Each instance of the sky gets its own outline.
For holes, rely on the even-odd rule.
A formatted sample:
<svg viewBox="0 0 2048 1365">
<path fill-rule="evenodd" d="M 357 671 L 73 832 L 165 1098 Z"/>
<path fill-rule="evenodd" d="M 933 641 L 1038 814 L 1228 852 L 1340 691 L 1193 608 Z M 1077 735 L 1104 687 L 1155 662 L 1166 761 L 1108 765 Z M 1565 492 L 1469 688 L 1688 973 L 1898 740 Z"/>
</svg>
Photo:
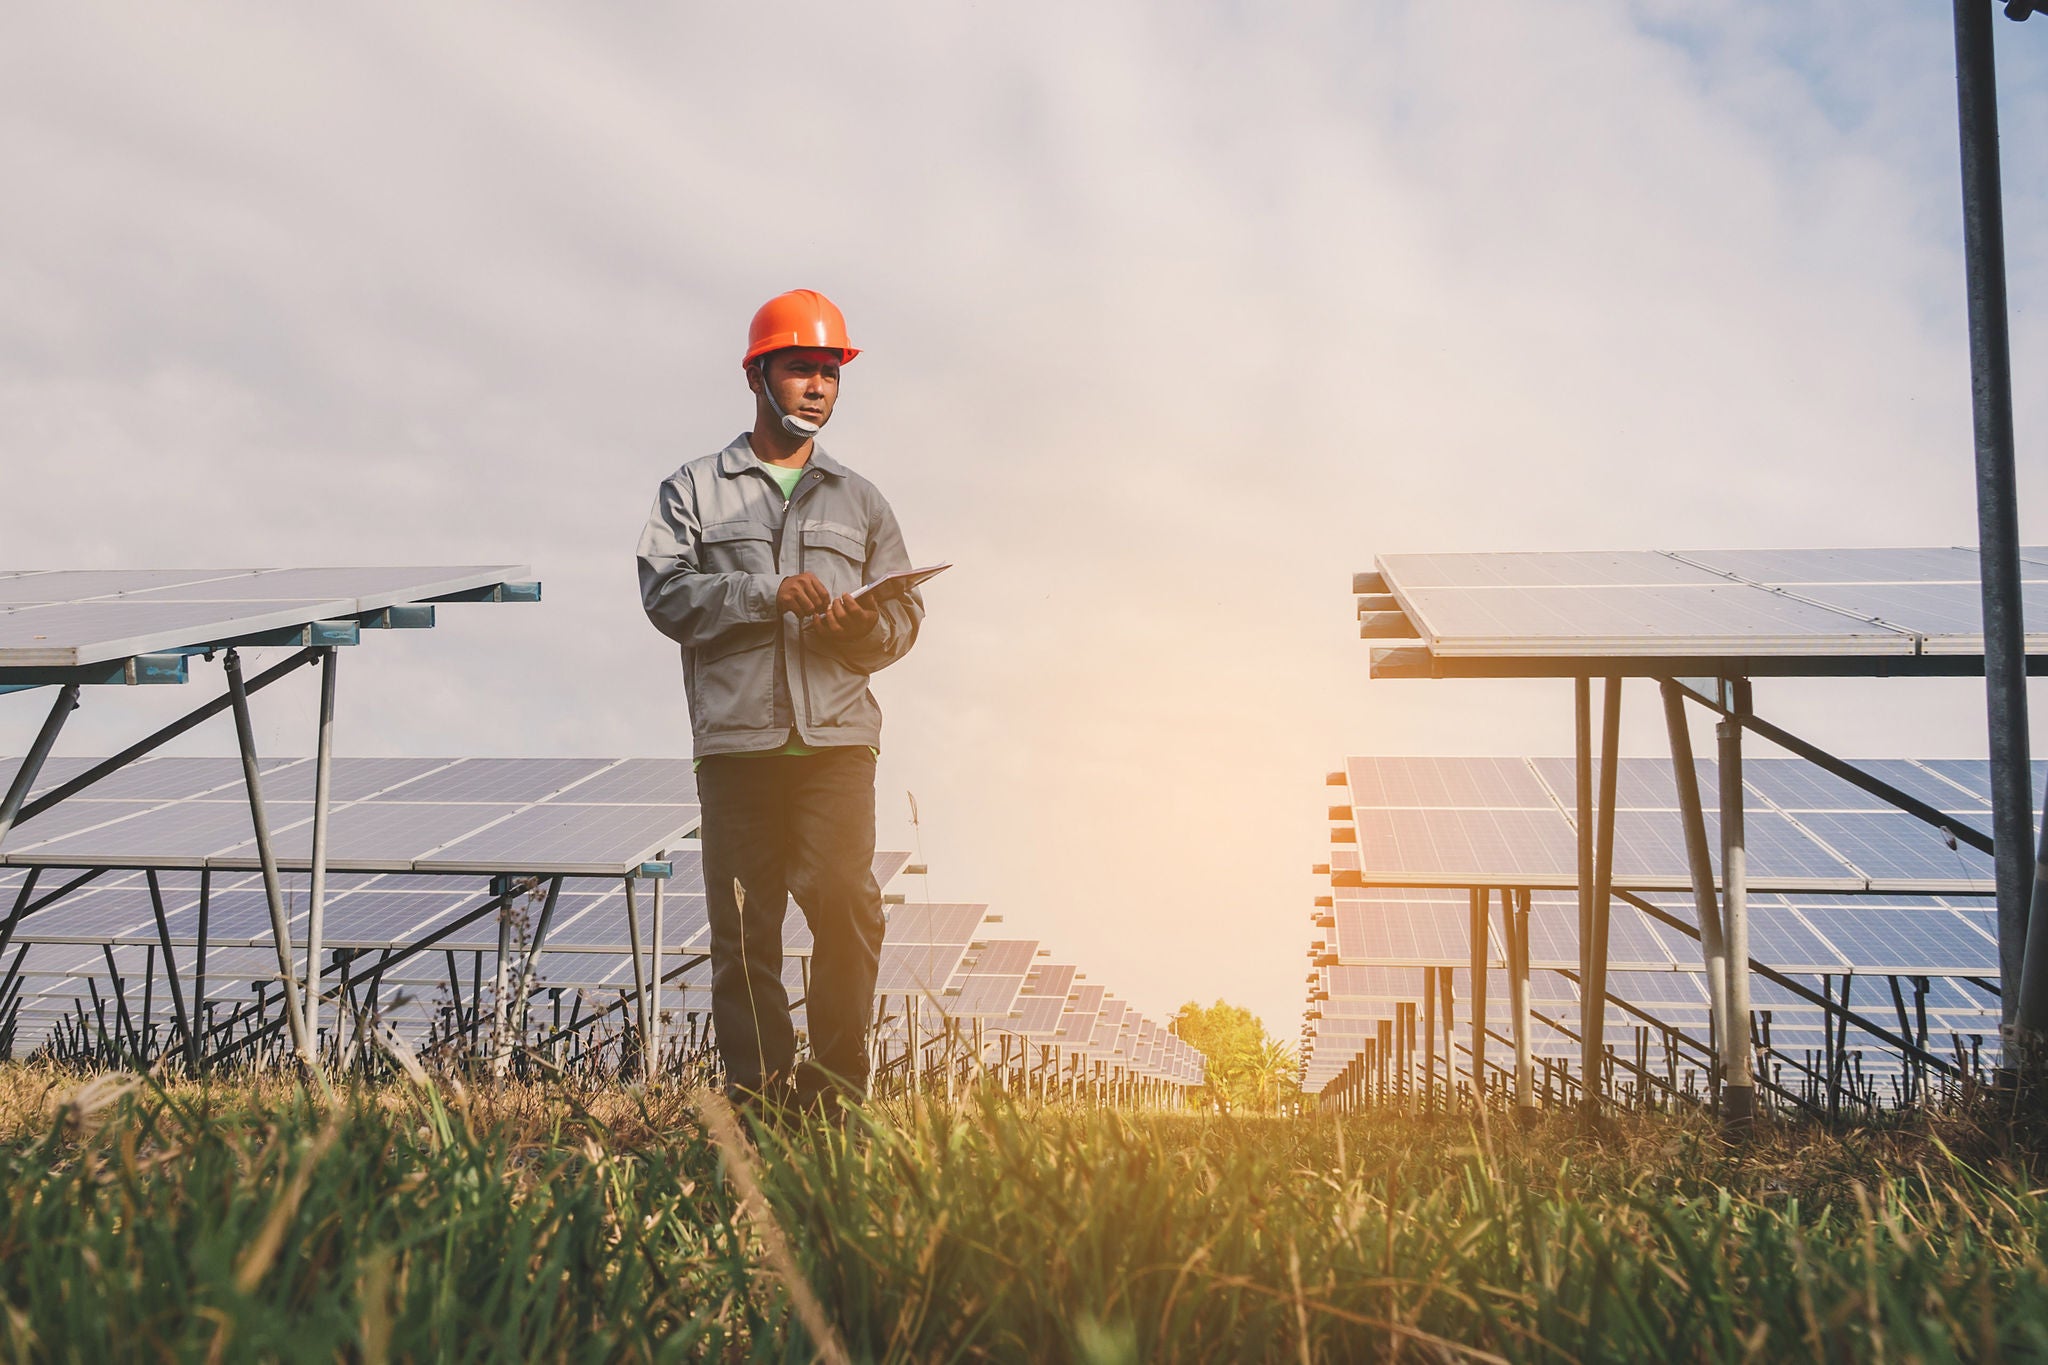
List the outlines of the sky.
<svg viewBox="0 0 2048 1365">
<path fill-rule="evenodd" d="M 1294 1036 L 1331 770 L 1348 754 L 1569 753 L 1569 684 L 1373 680 L 1352 620 L 1351 574 L 1389 551 L 1975 543 L 1952 47 L 1945 6 L 1868 2 L 1054 4 L 1032 6 L 45 5 L 13 16 L 0 58 L 0 558 L 9 568 L 516 562 L 546 583 L 541 605 L 443 609 L 439 629 L 375 639 L 342 657 L 341 753 L 687 755 L 690 741 L 676 652 L 639 611 L 631 550 L 659 480 L 752 424 L 738 361 L 753 308 L 785 288 L 820 288 L 843 306 L 857 345 L 824 445 L 892 499 L 916 562 L 949 560 L 916 652 L 874 682 L 888 718 L 878 779 L 881 844 L 921 852 L 931 899 L 978 901 L 1150 1014 L 1226 997 Z M 1760 683 L 1758 709 L 1839 754 L 1983 755 L 1980 681 Z M 2048 286 L 2048 22 L 1998 24 L 2016 374 L 2041 371 Z M 200 698 L 194 688 L 89 692 L 58 752 L 106 753 Z M 2047 539 L 2048 385 L 2018 391 L 2022 534 Z M 313 684 L 302 678 L 258 701 L 258 743 L 270 754 L 310 750 Z M 25 748 L 45 703 L 0 697 L 0 753 Z M 1644 687 L 1626 705 L 1623 749 L 1659 752 L 1655 705 Z M 225 720 L 181 740 L 182 752 L 229 752 Z"/>
</svg>

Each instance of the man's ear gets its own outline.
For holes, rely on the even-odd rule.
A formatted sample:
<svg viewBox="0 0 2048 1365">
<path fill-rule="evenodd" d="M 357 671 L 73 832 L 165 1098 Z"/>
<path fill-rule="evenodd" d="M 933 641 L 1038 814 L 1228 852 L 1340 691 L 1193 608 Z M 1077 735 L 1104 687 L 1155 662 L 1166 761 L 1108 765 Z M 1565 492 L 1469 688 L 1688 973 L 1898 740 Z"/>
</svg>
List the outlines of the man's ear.
<svg viewBox="0 0 2048 1365">
<path fill-rule="evenodd" d="M 746 365 L 745 372 L 749 388 L 751 392 L 759 394 L 765 381 L 763 372 L 764 363 L 759 359 Z"/>
</svg>

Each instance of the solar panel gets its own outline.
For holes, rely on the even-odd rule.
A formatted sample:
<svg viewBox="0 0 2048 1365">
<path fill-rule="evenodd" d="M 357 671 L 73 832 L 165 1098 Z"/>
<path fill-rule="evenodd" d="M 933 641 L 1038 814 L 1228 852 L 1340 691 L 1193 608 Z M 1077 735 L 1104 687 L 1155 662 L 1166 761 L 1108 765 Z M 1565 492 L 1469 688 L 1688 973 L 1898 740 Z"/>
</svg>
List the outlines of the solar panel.
<svg viewBox="0 0 2048 1365">
<path fill-rule="evenodd" d="M 0 582 L 0 669 L 67 667 L 192 646 L 278 628 L 340 618 L 525 578 L 528 571 L 516 565 L 422 568 L 21 571 Z"/>
<path fill-rule="evenodd" d="M 327 864 L 335 871 L 624 875 L 694 830 L 699 820 L 688 760 L 638 760 L 619 780 L 642 794 L 656 782 L 679 799 L 668 803 L 596 804 L 570 799 L 586 781 L 610 775 L 621 764 L 604 759 L 336 759 Z M 0 861 L 21 865 L 253 869 L 258 859 L 237 759 L 155 759 L 140 763 L 17 827 Z M 309 802 L 281 799 L 266 786 L 266 807 L 279 866 L 304 869 L 311 861 L 312 808 Z M 307 760 L 280 760 L 284 794 L 311 794 L 312 766 Z"/>
<path fill-rule="evenodd" d="M 1390 555 L 1378 559 L 1379 571 L 1439 673 L 1656 673 L 1670 669 L 1662 660 L 1730 661 L 1749 674 L 1925 672 L 1899 659 L 1982 656 L 1978 557 L 1973 550 L 1937 547 L 1534 554 Z M 2028 620 L 2048 620 L 2048 567 L 2037 558 L 2023 562 L 2023 604 Z M 1375 673 L 1413 674 L 1413 648 L 1400 646 L 1375 652 Z M 2048 653 L 2048 633 L 2029 634 L 2028 652 Z"/>
<path fill-rule="evenodd" d="M 1523 761 L 1488 759 L 1354 758 L 1347 762 L 1357 840 L 1331 850 L 1340 886 L 1571 888 L 1577 885 L 1576 785 L 1572 761 L 1545 757 Z M 1940 831 L 1899 810 L 1868 808 L 1871 798 L 1844 783 L 1817 784 L 1804 775 L 1817 771 L 1798 758 L 1762 758 L 1746 761 L 1745 841 L 1751 886 L 1758 891 L 1982 894 L 1990 889 L 1990 861 L 1967 847 L 1949 849 Z M 1641 893 L 1689 887 L 1691 874 L 1670 760 L 1634 757 L 1618 764 L 1614 873 L 1616 887 Z M 1874 760 L 1869 765 L 1967 811 L 1970 795 L 1948 784 L 1942 761 Z M 1701 780 L 1707 840 L 1718 858 L 1719 817 L 1712 765 L 1702 764 Z M 1528 778 L 1534 775 L 1549 800 L 1532 805 Z M 1985 812 L 1979 808 L 1956 818 L 1981 830 Z M 1405 808 L 1387 804 L 1403 795 L 1432 804 Z"/>
</svg>

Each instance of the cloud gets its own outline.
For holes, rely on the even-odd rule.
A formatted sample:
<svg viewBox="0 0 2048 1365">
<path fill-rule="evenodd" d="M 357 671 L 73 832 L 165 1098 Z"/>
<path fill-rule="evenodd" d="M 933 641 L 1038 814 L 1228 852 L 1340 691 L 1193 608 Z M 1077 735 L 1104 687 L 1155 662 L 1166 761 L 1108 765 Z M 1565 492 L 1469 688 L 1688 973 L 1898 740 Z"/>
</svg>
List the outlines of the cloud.
<svg viewBox="0 0 2048 1365">
<path fill-rule="evenodd" d="M 1950 52 L 1944 22 L 1913 7 L 1529 3 L 1480 11 L 1435 5 L 581 9 L 370 5 L 326 12 L 72 5 L 17 19 L 0 66 L 0 169 L 15 209 L 0 221 L 0 543 L 18 564 L 529 561 L 548 583 L 542 607 L 449 611 L 433 635 L 373 641 L 347 658 L 343 742 L 352 752 L 685 752 L 688 742 L 672 651 L 639 617 L 627 554 L 657 478 L 745 425 L 737 340 L 760 299 L 800 283 L 834 294 L 863 344 L 828 445 L 890 492 L 919 556 L 955 558 L 919 652 L 877 686 L 891 718 L 882 774 L 885 841 L 909 839 L 903 789 L 918 792 L 935 894 L 980 899 L 1155 1014 L 1190 996 L 1244 999 L 1289 1034 L 1327 769 L 1347 751 L 1555 752 L 1569 743 L 1558 685 L 1365 683 L 1365 648 L 1350 636 L 1348 575 L 1382 550 L 1973 540 Z M 1971 684 L 1769 691 L 1835 748 L 1976 752 L 1982 743 Z M 2018 357 L 2040 356 L 2042 170 L 2039 35 L 2001 22 Z M 105 749 L 181 698 L 94 694 L 67 745 Z M 2040 387 L 2022 386 L 2023 493 L 2042 479 Z M 281 703 L 265 711 L 265 745 L 302 750 L 311 724 Z M 1636 745 L 1655 751 L 1649 711 L 1629 712 Z"/>
</svg>

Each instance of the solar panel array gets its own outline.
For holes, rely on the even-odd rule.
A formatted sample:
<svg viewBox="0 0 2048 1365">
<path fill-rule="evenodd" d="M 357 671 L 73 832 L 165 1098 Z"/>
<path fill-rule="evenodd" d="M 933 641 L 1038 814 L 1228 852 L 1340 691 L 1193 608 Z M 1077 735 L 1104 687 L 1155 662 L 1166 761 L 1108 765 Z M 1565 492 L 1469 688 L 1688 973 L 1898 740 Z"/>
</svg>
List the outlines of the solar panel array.
<svg viewBox="0 0 2048 1365">
<path fill-rule="evenodd" d="M 662 886 L 664 1009 L 708 1041 L 689 1011 L 709 1011 L 709 925 L 694 803 L 689 761 L 639 759 L 335 759 L 333 852 L 322 934 L 329 964 L 352 957 L 348 973 L 375 977 L 388 1019 L 415 1039 L 464 997 L 472 1004 L 493 992 L 501 928 L 488 876 L 560 873 L 564 880 L 527 982 L 595 1009 L 636 988 L 623 878 L 665 850 L 673 873 Z M 267 899 L 251 853 L 240 760 L 159 758 L 143 760 L 25 826 L 0 869 L 0 912 L 41 901 L 86 867 L 91 879 L 19 919 L 8 956 L 20 982 L 14 1047 L 26 1051 L 91 1002 L 117 998 L 141 1028 L 146 1016 L 167 1028 L 173 1009 L 160 955 L 166 942 L 190 996 L 204 936 L 207 1000 L 226 1010 L 277 984 Z M 987 937 L 987 906 L 900 904 L 890 908 L 877 991 L 928 1002 L 925 1025 L 980 1020 L 990 1033 L 1068 1049 L 1072 1056 L 1190 1085 L 1201 1080 L 1198 1053 L 1153 1039 L 1134 1010 L 1125 1029 L 1097 1048 L 1061 1036 L 1075 971 L 1044 963 L 1035 941 Z M 263 767 L 272 827 L 289 834 L 310 818 L 311 766 L 305 759 L 269 759 Z M 799 906 L 783 920 L 786 981 L 801 1027 L 812 937 Z M 282 839 L 285 903 L 302 975 L 308 903 L 302 846 Z M 545 883 L 537 882 L 513 901 L 504 931 L 517 953 L 541 931 Z M 505 866 L 475 868 L 468 852 L 493 828 L 532 832 L 530 839 L 497 845 Z M 93 759 L 52 759 L 38 784 L 44 791 L 83 772 Z M 641 944 L 653 942 L 653 883 L 642 881 L 637 906 Z M 884 887 L 910 863 L 906 852 L 874 856 L 874 875 Z M 419 850 L 448 827 L 464 827 L 450 858 Z M 363 831 L 404 831 L 415 839 L 380 849 Z M 155 873 L 165 912 L 161 930 L 144 869 Z M 903 1039 L 903 1010 L 884 1020 Z M 529 819 L 555 807 L 572 819 Z M 364 870 L 384 859 L 398 871 Z M 665 831 L 648 846 L 644 829 Z"/>
<path fill-rule="evenodd" d="M 530 577 L 525 566 L 466 566 L 249 569 L 25 570 L 0 571 L 0 683 L 9 669 L 65 668 L 187 648 L 320 621 L 349 619 L 388 608 L 488 589 Z"/>
<path fill-rule="evenodd" d="M 1528 888 L 1533 1055 L 1576 1069 L 1580 1008 L 1574 781 L 1569 759 L 1374 758 L 1348 760 L 1344 774 L 1350 800 L 1333 832 L 1333 888 L 1317 919 L 1304 1032 L 1304 1086 L 1314 1092 L 1334 1079 L 1403 1003 L 1420 1009 L 1428 972 L 1450 969 L 1459 1010 L 1469 1001 L 1471 887 Z M 1792 759 L 1747 759 L 1744 765 L 1746 820 L 1763 881 L 1786 889 L 1753 893 L 1748 900 L 1751 956 L 1823 996 L 1853 991 L 1855 1008 L 1944 1054 L 1967 1040 L 1973 1057 L 1996 1054 L 1997 925 L 1989 900 L 1958 893 L 1990 890 L 1989 873 L 1941 878 L 1942 865 L 1972 866 L 1930 828 L 1811 765 Z M 1669 760 L 1623 759 L 1617 788 L 1616 881 L 1651 909 L 1616 898 L 1610 910 L 1607 1038 L 1627 1038 L 1653 1020 L 1702 1040 L 1710 1036 L 1704 966 L 1697 938 L 1674 925 L 1696 926 L 1694 906 L 1689 886 Z M 1867 760 L 1855 765 L 1980 829 L 1989 823 L 1987 771 L 1982 760 Z M 1769 1018 L 1774 1055 L 1826 1048 L 1822 1006 L 1761 976 L 1752 980 L 1752 1008 Z M 1509 995 L 1500 897 L 1488 893 L 1489 1017 L 1504 1032 Z M 1707 810 L 1719 808 L 1714 764 L 1702 762 L 1699 773 Z M 1873 1074 L 1897 1068 L 1897 1056 L 1877 1049 L 1863 1057 Z M 1945 886 L 1944 895 L 1872 892 L 1900 886 Z M 1892 995 L 1894 977 L 1917 999 Z M 1792 876 L 1828 866 L 1826 876 Z M 1506 1063 L 1505 1047 L 1488 1064 Z"/>
<path fill-rule="evenodd" d="M 327 865 L 334 871 L 485 875 L 505 872 L 620 877 L 695 829 L 700 815 L 688 760 L 488 758 L 419 759 L 337 758 L 333 764 Z M 14 827 L 0 853 L 0 866 L 108 867 L 235 871 L 260 867 L 239 758 L 144 758 Z M 314 763 L 302 758 L 268 760 L 262 781 L 278 866 L 292 870 L 310 867 Z M 46 762 L 36 787 L 45 792 L 84 771 L 95 760 L 69 759 Z M 0 788 L 13 777 L 19 759 L 0 760 Z"/>
<path fill-rule="evenodd" d="M 1354 843 L 1340 830 L 1332 865 L 1339 886 L 1573 888 L 1577 884 L 1576 785 L 1570 759 L 1379 758 L 1347 760 L 1350 806 L 1357 816 Z M 1796 758 L 1745 758 L 1745 826 L 1751 884 L 1757 891 L 1777 893 L 1987 895 L 1994 891 L 1991 860 L 1965 843 Z M 1634 891 L 1682 890 L 1692 884 L 1670 759 L 1622 758 L 1618 773 L 1614 883 Z M 1865 760 L 1857 765 L 1954 817 L 1958 827 L 1988 829 L 1991 815 L 1985 765 L 1965 760 Z M 1718 769 L 1704 759 L 1697 765 L 1709 841 L 1719 847 Z M 2048 764 L 2036 764 L 2036 783 L 2048 776 Z"/>
<path fill-rule="evenodd" d="M 1746 660 L 1746 673 L 1916 671 L 1909 661 L 1982 658 L 1978 553 L 1968 548 L 1838 549 L 1384 555 L 1361 584 L 1361 630 L 1370 638 L 1411 637 L 1419 643 L 1375 651 L 1376 677 L 1436 672 L 1570 672 L 1573 661 L 1601 665 L 1590 671 L 1671 673 L 1673 660 Z M 2028 620 L 2048 623 L 2048 549 L 2023 550 L 2023 601 Z M 2027 635 L 2027 652 L 2048 654 L 2048 632 Z"/>
</svg>

